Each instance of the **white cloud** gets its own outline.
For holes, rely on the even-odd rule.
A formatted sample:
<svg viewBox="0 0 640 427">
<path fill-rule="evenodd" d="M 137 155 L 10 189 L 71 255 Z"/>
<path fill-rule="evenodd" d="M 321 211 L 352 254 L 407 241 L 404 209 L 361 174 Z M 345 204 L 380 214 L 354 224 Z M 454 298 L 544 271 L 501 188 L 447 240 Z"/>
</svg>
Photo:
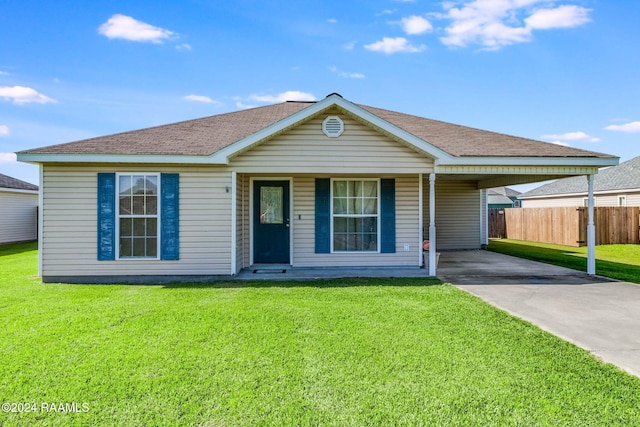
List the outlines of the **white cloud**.
<svg viewBox="0 0 640 427">
<path fill-rule="evenodd" d="M 213 103 L 218 104 L 219 102 L 214 100 L 211 98 L 207 96 L 191 94 L 190 95 L 184 96 L 183 99 L 189 101 L 204 103 Z"/>
<path fill-rule="evenodd" d="M 10 73 L 3 71 L 0 70 L 0 75 L 6 75 L 4 76 L 9 75 L 10 75 Z"/>
<path fill-rule="evenodd" d="M 543 29 L 568 28 L 582 25 L 590 22 L 588 15 L 590 10 L 574 5 L 563 5 L 553 9 L 540 9 L 535 11 L 532 15 L 525 19 L 526 27 L 533 29 Z"/>
<path fill-rule="evenodd" d="M 344 49 L 348 51 L 350 51 L 354 49 L 356 44 L 356 42 L 352 41 L 351 42 L 345 43 L 343 46 Z"/>
<path fill-rule="evenodd" d="M 275 95 L 258 95 L 256 94 L 249 96 L 252 101 L 267 103 L 279 103 L 289 101 L 316 101 L 316 98 L 313 94 L 304 92 L 296 91 L 288 91 Z"/>
<path fill-rule="evenodd" d="M 236 101 L 236 107 L 240 109 L 248 109 L 257 107 L 256 105 L 246 104 L 241 101 Z"/>
<path fill-rule="evenodd" d="M 6 86 L 4 87 L 0 87 L 0 98 L 4 98 L 6 100 L 11 100 L 14 104 L 21 105 L 29 103 L 38 103 L 42 104 L 51 103 L 57 103 L 57 101 L 40 93 L 30 87 L 16 86 L 10 87 Z"/>
<path fill-rule="evenodd" d="M 531 41 L 534 30 L 544 30 L 575 27 L 590 22 L 589 14 L 590 10 L 579 6 L 571 5 L 561 5 L 556 7 L 542 8 L 536 7 L 554 2 L 550 0 L 473 0 L 462 4 L 451 2 L 442 3 L 446 13 L 437 16 L 453 21 L 445 28 L 446 36 L 440 38 L 442 43 L 449 46 L 464 47 L 473 44 L 481 45 L 485 50 L 497 50 L 504 46 Z"/>
<path fill-rule="evenodd" d="M 550 141 L 550 143 L 557 145 L 568 147 L 570 147 L 570 144 L 566 142 L 562 141 L 561 141 L 555 140 L 557 141 Z"/>
<path fill-rule="evenodd" d="M 327 20 L 328 23 L 335 24 L 339 21 L 338 20 L 334 18 L 331 18 Z"/>
<path fill-rule="evenodd" d="M 0 125 L 0 136 L 4 136 L 9 135 L 10 132 L 8 126 L 4 125 Z"/>
<path fill-rule="evenodd" d="M 595 142 L 599 142 L 600 140 L 599 138 L 593 137 L 581 131 L 575 132 L 570 132 L 562 134 L 557 134 L 543 135 L 542 138 L 547 139 L 557 140 L 564 141 L 572 141 Z"/>
<path fill-rule="evenodd" d="M 17 157 L 15 153 L 0 153 L 0 164 L 7 163 L 13 163 L 17 162 Z"/>
<path fill-rule="evenodd" d="M 621 125 L 614 125 L 606 126 L 604 129 L 612 131 L 616 131 L 630 133 L 639 133 L 640 131 L 640 121 L 634 121 L 636 122 L 631 122 Z"/>
<path fill-rule="evenodd" d="M 407 34 L 412 35 L 416 35 L 421 34 L 432 31 L 433 27 L 431 23 L 426 19 L 420 16 L 413 15 L 402 19 L 402 23 L 403 29 Z"/>
<path fill-rule="evenodd" d="M 406 53 L 415 53 L 420 52 L 426 49 L 425 45 L 415 46 L 411 45 L 406 38 L 402 37 L 390 38 L 384 36 L 382 40 L 363 46 L 368 50 L 390 54 L 403 52 Z"/>
<path fill-rule="evenodd" d="M 328 69 L 332 72 L 338 74 L 338 76 L 346 78 L 361 79 L 367 78 L 366 77 L 363 73 L 353 72 L 347 72 L 339 70 L 336 66 L 332 66 Z"/>
<path fill-rule="evenodd" d="M 111 39 L 123 39 L 132 41 L 143 42 L 162 43 L 164 39 L 168 39 L 175 35 L 172 31 L 151 25 L 122 14 L 115 14 L 98 28 L 99 33 Z"/>
<path fill-rule="evenodd" d="M 180 51 L 187 50 L 185 51 L 190 51 L 192 50 L 192 46 L 190 44 L 186 43 L 183 43 L 176 46 L 176 49 Z"/>
</svg>

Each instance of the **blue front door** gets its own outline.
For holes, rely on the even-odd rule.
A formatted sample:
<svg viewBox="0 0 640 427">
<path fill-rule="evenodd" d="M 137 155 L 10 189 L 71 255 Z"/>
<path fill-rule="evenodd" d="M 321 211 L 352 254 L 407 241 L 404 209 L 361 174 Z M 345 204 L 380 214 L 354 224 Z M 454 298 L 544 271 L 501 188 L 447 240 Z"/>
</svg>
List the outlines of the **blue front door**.
<svg viewBox="0 0 640 427">
<path fill-rule="evenodd" d="M 290 223 L 289 200 L 289 181 L 254 181 L 253 210 L 253 227 L 254 263 L 290 263 Z"/>
</svg>

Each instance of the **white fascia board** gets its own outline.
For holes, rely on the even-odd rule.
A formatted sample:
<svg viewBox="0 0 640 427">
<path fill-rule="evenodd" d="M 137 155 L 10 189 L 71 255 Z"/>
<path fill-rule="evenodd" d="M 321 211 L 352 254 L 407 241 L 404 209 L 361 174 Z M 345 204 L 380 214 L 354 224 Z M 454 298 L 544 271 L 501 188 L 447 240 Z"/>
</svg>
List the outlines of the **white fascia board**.
<svg viewBox="0 0 640 427">
<path fill-rule="evenodd" d="M 131 155 L 109 154 L 54 154 L 56 153 L 33 154 L 27 153 L 21 154 L 17 153 L 17 160 L 22 162 L 39 164 L 56 162 L 61 163 L 105 163 L 148 164 L 216 164 L 213 160 L 211 156 L 175 155 Z"/>
<path fill-rule="evenodd" d="M 464 166 L 478 166 L 482 165 L 491 166 L 565 166 L 574 167 L 578 166 L 585 167 L 603 167 L 614 166 L 619 163 L 619 158 L 577 157 L 475 157 L 466 157 L 461 157 L 440 158 L 436 165 L 449 166 L 447 165 Z"/>
<path fill-rule="evenodd" d="M 0 192 L 19 193 L 37 195 L 39 194 L 39 191 L 37 190 L 17 189 L 13 188 L 0 187 Z"/>
</svg>

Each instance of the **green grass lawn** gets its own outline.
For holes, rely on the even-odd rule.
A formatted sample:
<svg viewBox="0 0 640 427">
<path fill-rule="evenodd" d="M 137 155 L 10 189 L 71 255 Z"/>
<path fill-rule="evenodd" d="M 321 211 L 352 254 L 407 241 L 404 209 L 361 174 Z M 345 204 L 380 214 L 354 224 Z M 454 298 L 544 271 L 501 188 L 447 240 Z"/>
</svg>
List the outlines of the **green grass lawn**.
<svg viewBox="0 0 640 427">
<path fill-rule="evenodd" d="M 489 250 L 519 257 L 543 262 L 583 271 L 587 269 L 587 247 L 580 248 L 542 243 L 503 239 L 501 240 L 491 240 L 488 246 Z M 596 273 L 600 275 L 629 282 L 640 283 L 640 245 L 602 245 L 596 247 Z"/>
<path fill-rule="evenodd" d="M 0 246 L 0 402 L 36 403 L 38 411 L 26 413 L 0 412 L 0 426 L 50 425 L 67 426 L 365 426 L 432 425 L 455 426 L 502 425 L 636 426 L 640 424 L 640 380 L 594 358 L 588 353 L 451 286 L 432 279 L 354 279 L 311 282 L 230 282 L 195 285 L 146 286 L 41 284 L 36 275 L 36 253 L 34 245 Z M 69 413 L 42 411 L 42 403 L 75 403 L 87 412 Z"/>
</svg>

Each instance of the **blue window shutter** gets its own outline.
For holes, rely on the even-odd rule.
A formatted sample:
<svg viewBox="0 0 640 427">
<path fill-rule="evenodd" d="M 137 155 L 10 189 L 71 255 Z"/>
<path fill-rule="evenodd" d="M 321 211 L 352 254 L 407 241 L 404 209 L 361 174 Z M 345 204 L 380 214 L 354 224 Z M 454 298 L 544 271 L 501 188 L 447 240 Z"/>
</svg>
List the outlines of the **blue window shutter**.
<svg viewBox="0 0 640 427">
<path fill-rule="evenodd" d="M 104 260 L 115 260 L 116 240 L 116 229 L 115 225 L 116 217 L 115 209 L 116 203 L 115 185 L 116 181 L 116 177 L 115 173 L 98 173 L 97 190 L 97 259 L 101 261 Z"/>
<path fill-rule="evenodd" d="M 396 253 L 396 228 L 395 205 L 395 179 L 381 179 L 380 183 L 381 187 L 381 253 Z"/>
<path fill-rule="evenodd" d="M 172 174 L 162 173 L 161 179 L 161 260 L 179 260 L 179 174 Z"/>
<path fill-rule="evenodd" d="M 330 253 L 330 178 L 316 178 L 315 183 L 315 253 Z"/>
</svg>

